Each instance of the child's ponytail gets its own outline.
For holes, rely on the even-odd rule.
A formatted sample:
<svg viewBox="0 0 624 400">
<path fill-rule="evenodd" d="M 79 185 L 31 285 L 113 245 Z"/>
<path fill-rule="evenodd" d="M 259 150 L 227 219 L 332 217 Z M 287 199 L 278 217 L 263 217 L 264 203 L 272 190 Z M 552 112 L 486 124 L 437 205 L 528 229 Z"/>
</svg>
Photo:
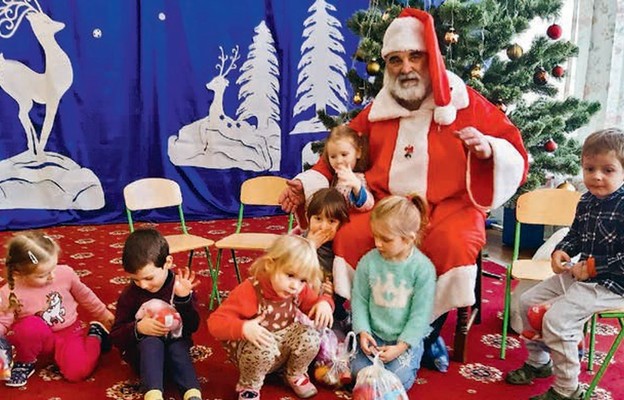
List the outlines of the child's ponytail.
<svg viewBox="0 0 624 400">
<path fill-rule="evenodd" d="M 408 195 L 408 199 L 415 205 L 418 210 L 420 214 L 420 224 L 418 232 L 422 233 L 426 227 L 428 223 L 428 205 L 425 199 L 421 196 L 417 194 L 413 194 L 409 196 Z"/>
</svg>

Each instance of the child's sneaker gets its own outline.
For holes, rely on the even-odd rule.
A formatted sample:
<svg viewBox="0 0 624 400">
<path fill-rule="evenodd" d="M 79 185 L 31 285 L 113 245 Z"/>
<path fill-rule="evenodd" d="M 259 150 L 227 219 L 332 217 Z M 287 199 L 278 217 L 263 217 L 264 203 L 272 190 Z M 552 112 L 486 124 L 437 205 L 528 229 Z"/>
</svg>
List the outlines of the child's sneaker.
<svg viewBox="0 0 624 400">
<path fill-rule="evenodd" d="M 35 370 L 35 363 L 25 363 L 15 362 L 11 370 L 11 375 L 9 379 L 5 383 L 6 386 L 11 387 L 21 387 L 26 385 L 28 378 L 34 374 Z"/>
<path fill-rule="evenodd" d="M 538 396 L 530 397 L 530 400 L 582 400 L 584 397 L 584 392 L 580 386 L 578 386 L 574 393 L 568 396 L 565 396 L 556 391 L 553 387 L 550 387 L 548 391 Z"/>
<path fill-rule="evenodd" d="M 317 394 L 318 392 L 315 386 L 311 382 L 307 374 L 303 374 L 298 377 L 294 378 L 287 378 L 286 380 L 289 385 L 298 397 L 303 398 L 309 398 Z"/>
<path fill-rule="evenodd" d="M 96 336 L 100 338 L 101 346 L 101 352 L 105 353 L 111 350 L 112 345 L 109 339 L 109 332 L 103 324 L 98 321 L 91 321 L 88 332 L 88 336 Z"/>
<path fill-rule="evenodd" d="M 240 391 L 238 396 L 238 400 L 258 400 L 260 399 L 260 395 L 258 391 L 251 389 L 244 389 Z"/>
</svg>

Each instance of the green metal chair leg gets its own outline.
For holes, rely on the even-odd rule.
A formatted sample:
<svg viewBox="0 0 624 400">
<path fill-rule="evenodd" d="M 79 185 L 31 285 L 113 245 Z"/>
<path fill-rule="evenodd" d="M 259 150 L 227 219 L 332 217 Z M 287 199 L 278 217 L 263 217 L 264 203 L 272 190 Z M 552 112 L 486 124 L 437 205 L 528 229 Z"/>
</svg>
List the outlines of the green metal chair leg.
<svg viewBox="0 0 624 400">
<path fill-rule="evenodd" d="M 209 309 L 212 310 L 214 305 L 215 299 L 219 305 L 221 301 L 220 296 L 218 289 L 218 278 L 220 269 L 220 265 L 222 256 L 222 249 L 218 249 L 216 264 L 213 268 L 211 263 L 210 269 L 209 269 L 212 281 L 212 288 L 210 298 Z"/>
<path fill-rule="evenodd" d="M 190 250 L 189 254 L 189 258 L 187 263 L 187 267 L 190 271 L 192 265 L 192 261 L 194 253 L 194 250 Z"/>
<path fill-rule="evenodd" d="M 621 342 L 624 337 L 624 318 L 618 318 L 620 325 L 620 332 L 616 337 L 613 343 L 600 368 L 594 377 L 585 393 L 584 398 L 586 400 L 590 399 L 593 392 L 596 387 L 601 379 L 607 368 L 613 356 L 617 350 Z"/>
<path fill-rule="evenodd" d="M 504 298 L 503 323 L 503 327 L 502 331 L 501 340 L 500 359 L 505 359 L 506 355 L 506 349 L 508 330 L 510 315 L 511 291 L 511 274 L 510 270 L 511 266 L 508 266 L 506 273 L 505 289 Z"/>
<path fill-rule="evenodd" d="M 242 281 L 240 272 L 236 256 L 235 255 L 235 250 L 233 249 L 231 249 L 231 254 L 235 269 L 235 271 L 238 283 L 241 283 Z"/>
<path fill-rule="evenodd" d="M 590 320 L 590 336 L 589 349 L 587 369 L 589 371 L 593 370 L 594 357 L 595 343 L 595 333 L 598 315 L 594 314 Z"/>
</svg>

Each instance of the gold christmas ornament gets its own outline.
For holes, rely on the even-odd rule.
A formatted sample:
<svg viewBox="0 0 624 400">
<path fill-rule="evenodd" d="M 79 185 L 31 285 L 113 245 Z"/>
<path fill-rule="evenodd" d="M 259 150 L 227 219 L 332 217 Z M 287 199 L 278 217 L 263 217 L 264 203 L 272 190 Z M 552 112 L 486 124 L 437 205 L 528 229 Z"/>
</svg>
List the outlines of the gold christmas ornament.
<svg viewBox="0 0 624 400">
<path fill-rule="evenodd" d="M 470 74 L 471 78 L 476 79 L 482 79 L 484 74 L 483 68 L 482 68 L 481 64 L 475 64 L 473 68 L 471 69 Z"/>
<path fill-rule="evenodd" d="M 458 42 L 459 38 L 459 34 L 456 33 L 455 29 L 452 27 L 445 33 L 444 40 L 447 45 L 455 44 Z"/>
<path fill-rule="evenodd" d="M 374 59 L 369 62 L 368 63 L 366 69 L 368 74 L 371 75 L 377 75 L 380 71 L 381 67 L 379 63 L 378 63 L 376 59 Z"/>
<path fill-rule="evenodd" d="M 364 61 L 365 59 L 365 52 L 360 48 L 358 48 L 355 54 L 355 59 L 360 62 Z"/>
<path fill-rule="evenodd" d="M 557 189 L 562 189 L 572 191 L 576 191 L 576 189 L 574 185 L 567 181 L 565 181 L 563 182 L 557 186 Z"/>
<path fill-rule="evenodd" d="M 515 43 L 513 44 L 507 48 L 506 53 L 509 59 L 514 60 L 516 60 L 520 58 L 523 54 L 523 50 L 521 46 Z"/>
<path fill-rule="evenodd" d="M 353 103 L 354 103 L 358 105 L 362 103 L 363 99 L 360 93 L 358 92 L 356 92 L 353 98 Z"/>
</svg>

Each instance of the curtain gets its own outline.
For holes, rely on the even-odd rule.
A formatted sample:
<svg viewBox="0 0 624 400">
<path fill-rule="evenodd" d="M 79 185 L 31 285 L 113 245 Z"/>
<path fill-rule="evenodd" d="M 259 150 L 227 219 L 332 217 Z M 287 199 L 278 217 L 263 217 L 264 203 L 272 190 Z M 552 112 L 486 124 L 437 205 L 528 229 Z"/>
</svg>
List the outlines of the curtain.
<svg viewBox="0 0 624 400">
<path fill-rule="evenodd" d="M 574 62 L 572 78 L 570 82 L 568 94 L 587 100 L 598 101 L 601 105 L 601 109 L 592 119 L 588 125 L 579 130 L 578 136 L 581 141 L 590 133 L 596 130 L 611 127 L 624 127 L 623 121 L 624 105 L 624 0 L 575 0 L 575 9 L 573 23 L 573 35 L 572 40 L 579 46 L 579 56 Z"/>
<path fill-rule="evenodd" d="M 234 2 L 195 0 L 3 0 L 0 4 L 0 231 L 63 224 L 87 224 L 125 221 L 123 187 L 138 178 L 163 177 L 178 181 L 183 191 L 184 210 L 188 219 L 210 219 L 232 217 L 237 214 L 240 185 L 247 178 L 267 174 L 291 177 L 302 170 L 302 154 L 308 154 L 311 142 L 324 138 L 327 132 L 315 114 L 320 108 L 333 115 L 354 107 L 352 90 L 345 76 L 350 67 L 366 68 L 353 60 L 359 39 L 346 28 L 346 21 L 357 9 L 368 9 L 368 0 L 241 0 Z M 145 217 L 152 220 L 173 219 L 175 212 L 155 212 Z"/>
</svg>

